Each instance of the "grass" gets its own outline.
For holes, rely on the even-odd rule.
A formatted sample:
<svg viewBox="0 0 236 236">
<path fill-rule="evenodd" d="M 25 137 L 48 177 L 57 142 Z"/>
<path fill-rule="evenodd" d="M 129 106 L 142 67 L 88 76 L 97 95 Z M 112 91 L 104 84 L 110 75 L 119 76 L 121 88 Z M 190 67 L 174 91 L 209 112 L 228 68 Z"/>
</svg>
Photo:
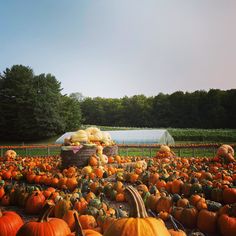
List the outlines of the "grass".
<svg viewBox="0 0 236 236">
<path fill-rule="evenodd" d="M 209 148 L 194 148 L 196 149 L 188 148 L 182 148 L 180 149 L 174 148 L 170 149 L 177 155 L 175 156 L 190 157 L 214 157 L 216 153 L 216 149 L 211 147 L 207 147 Z M 119 155 L 128 156 L 141 156 L 152 157 L 156 155 L 156 152 L 160 149 L 156 148 L 151 149 L 145 148 L 142 149 L 138 148 L 128 148 L 130 149 L 123 148 L 119 148 Z"/>
</svg>

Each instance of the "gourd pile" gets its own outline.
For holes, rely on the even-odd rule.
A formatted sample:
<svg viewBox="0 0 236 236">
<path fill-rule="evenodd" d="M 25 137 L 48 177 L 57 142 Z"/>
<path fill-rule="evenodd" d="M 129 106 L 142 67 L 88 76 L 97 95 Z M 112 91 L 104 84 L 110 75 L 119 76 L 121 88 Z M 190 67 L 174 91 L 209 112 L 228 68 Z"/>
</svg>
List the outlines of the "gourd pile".
<svg viewBox="0 0 236 236">
<path fill-rule="evenodd" d="M 88 166 L 82 168 L 72 167 L 60 170 L 60 156 L 36 157 L 19 157 L 13 150 L 6 152 L 0 163 L 0 204 L 3 209 L 0 213 L 0 236 L 7 235 L 27 236 L 46 235 L 69 236 L 76 235 L 135 236 L 206 235 L 236 236 L 236 163 L 232 147 L 224 145 L 219 148 L 215 157 L 210 158 L 202 157 L 179 158 L 166 146 L 162 146 L 155 156 L 151 158 L 124 156 L 109 156 L 106 164 L 100 165 L 98 160 L 95 156 L 90 157 Z M 16 206 L 24 216 L 29 215 L 37 216 L 39 220 L 25 220 L 15 212 L 9 211 L 9 206 Z M 123 163 L 134 163 L 134 165 L 122 166 Z"/>
<path fill-rule="evenodd" d="M 95 127 L 90 127 L 84 130 L 79 130 L 73 134 L 69 137 L 65 138 L 64 143 L 65 145 L 74 146 L 78 146 L 81 144 L 96 144 L 105 146 L 109 146 L 114 145 L 114 143 L 111 138 L 110 134 L 108 132 L 102 131 L 99 128 Z"/>
</svg>

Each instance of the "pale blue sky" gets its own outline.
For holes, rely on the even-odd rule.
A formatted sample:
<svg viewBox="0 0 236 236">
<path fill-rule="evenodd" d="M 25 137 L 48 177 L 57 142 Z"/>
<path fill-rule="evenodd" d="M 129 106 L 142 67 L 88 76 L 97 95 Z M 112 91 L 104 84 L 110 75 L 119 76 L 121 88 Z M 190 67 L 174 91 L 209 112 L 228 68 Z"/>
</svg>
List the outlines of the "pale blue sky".
<svg viewBox="0 0 236 236">
<path fill-rule="evenodd" d="M 119 97 L 141 94 L 148 96 L 156 95 L 160 92 L 171 93 L 178 90 L 187 91 L 215 88 L 225 89 L 236 88 L 236 0 L 230 0 L 92 0 L 34 0 L 0 0 L 0 72 L 15 64 L 22 64 L 31 67 L 36 74 L 43 73 L 51 73 L 62 83 L 63 93 L 81 92 L 84 96 Z"/>
</svg>

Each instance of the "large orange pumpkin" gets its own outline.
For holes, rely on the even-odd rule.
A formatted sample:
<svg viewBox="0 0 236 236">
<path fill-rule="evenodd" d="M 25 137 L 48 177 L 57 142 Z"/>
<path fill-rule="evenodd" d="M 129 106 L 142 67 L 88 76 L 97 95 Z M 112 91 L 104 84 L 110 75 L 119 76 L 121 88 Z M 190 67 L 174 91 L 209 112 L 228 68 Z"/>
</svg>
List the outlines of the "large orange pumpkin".
<svg viewBox="0 0 236 236">
<path fill-rule="evenodd" d="M 0 210 L 0 236 L 15 236 L 20 227 L 23 225 L 23 221 L 20 216 L 16 213 L 12 211 L 8 211 L 2 212 Z"/>
<path fill-rule="evenodd" d="M 39 236 L 43 235 L 48 236 L 65 236 L 71 233 L 69 227 L 65 221 L 61 219 L 55 218 L 48 218 L 49 215 L 54 206 L 55 205 L 50 204 L 46 204 L 48 205 L 45 205 L 45 209 L 42 215 L 37 222 L 33 221 L 25 223 L 19 230 L 16 235 L 17 236 Z"/>
<path fill-rule="evenodd" d="M 104 236 L 161 236 L 171 236 L 167 229 L 164 223 L 161 219 L 157 219 L 153 217 L 149 217 L 146 211 L 144 203 L 140 195 L 136 189 L 132 186 L 128 186 L 125 191 L 126 195 L 126 198 L 131 206 L 130 217 L 128 218 L 122 218 L 114 221 L 104 233 Z"/>
<path fill-rule="evenodd" d="M 219 217 L 218 222 L 218 226 L 220 229 L 220 233 L 221 231 L 222 236 L 235 236 L 236 230 L 236 217 L 230 216 L 227 214 L 223 214 Z"/>
</svg>

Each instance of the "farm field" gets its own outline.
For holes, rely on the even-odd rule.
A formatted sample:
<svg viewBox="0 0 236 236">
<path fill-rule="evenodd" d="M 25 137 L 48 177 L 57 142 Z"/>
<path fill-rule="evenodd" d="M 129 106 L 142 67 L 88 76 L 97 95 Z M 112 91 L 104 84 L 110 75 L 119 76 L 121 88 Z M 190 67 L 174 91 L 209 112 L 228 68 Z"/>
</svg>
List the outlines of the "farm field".
<svg viewBox="0 0 236 236">
<path fill-rule="evenodd" d="M 126 218 L 140 211 L 143 217 L 147 214 L 155 220 L 154 225 L 158 225 L 164 235 L 173 235 L 171 229 L 175 231 L 182 230 L 182 235 L 194 235 L 194 232 L 201 232 L 205 235 L 214 235 L 233 236 L 235 228 L 226 227 L 226 216 L 234 222 L 235 218 L 236 191 L 234 187 L 236 179 L 236 163 L 233 157 L 233 149 L 228 146 L 217 150 L 216 158 L 184 158 L 174 157 L 172 151 L 166 146 L 161 146 L 152 158 L 115 155 L 99 164 L 99 158 L 93 155 L 88 160 L 88 166 L 82 167 L 67 167 L 61 168 L 61 157 L 57 156 L 40 157 L 40 156 L 16 157 L 13 151 L 6 153 L 0 161 L 0 204 L 5 211 L 14 210 L 22 217 L 25 222 L 34 221 L 39 217 L 41 211 L 48 212 L 53 206 L 54 210 L 50 215 L 58 220 L 58 224 L 63 224 L 65 235 L 75 230 L 75 223 L 78 219 L 84 231 L 88 229 L 93 230 L 95 235 L 113 235 L 112 227 L 119 231 L 119 218 Z M 210 217 L 207 225 L 203 222 Z M 137 208 L 137 212 L 132 212 L 132 208 Z M 26 232 L 23 226 L 20 232 Z M 74 220 L 73 213 L 77 216 Z M 22 227 L 21 222 L 18 227 Z M 25 235 L 19 233 L 16 235 Z"/>
<path fill-rule="evenodd" d="M 95 127 L 90 127 L 84 130 L 80 130 L 65 140 L 61 150 L 61 155 L 52 155 L 38 156 L 37 153 L 22 156 L 12 149 L 5 151 L 0 160 L 0 202 L 3 212 L 0 216 L 0 231 L 13 236 L 34 235 L 35 227 L 45 227 L 45 231 L 49 230 L 47 225 L 53 222 L 60 226 L 53 229 L 53 235 L 67 236 L 72 235 L 83 235 L 89 232 L 93 235 L 103 236 L 118 235 L 127 235 L 132 230 L 137 233 L 137 224 L 146 225 L 145 229 L 150 236 L 170 236 L 178 234 L 190 236 L 199 235 L 214 236 L 234 236 L 236 231 L 236 187 L 236 161 L 234 155 L 234 149 L 229 145 L 220 145 L 212 156 L 179 157 L 172 148 L 165 145 L 158 146 L 149 157 L 145 156 L 144 152 L 139 155 L 132 155 L 128 153 L 121 155 L 116 144 L 112 141 L 109 134 Z M 9 227 L 9 221 L 4 221 L 4 217 L 11 217 L 15 220 L 14 227 Z M 194 143 L 195 148 L 200 147 Z M 135 154 L 135 149 L 130 151 Z"/>
</svg>

